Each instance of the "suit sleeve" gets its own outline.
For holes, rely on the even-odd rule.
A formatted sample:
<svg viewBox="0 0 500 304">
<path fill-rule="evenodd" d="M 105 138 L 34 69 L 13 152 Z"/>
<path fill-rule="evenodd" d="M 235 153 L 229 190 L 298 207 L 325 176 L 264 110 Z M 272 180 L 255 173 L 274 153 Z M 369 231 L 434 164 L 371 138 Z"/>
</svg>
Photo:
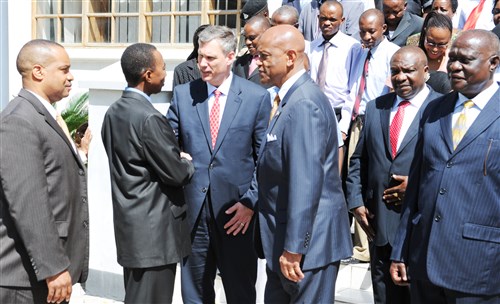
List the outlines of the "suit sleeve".
<svg viewBox="0 0 500 304">
<path fill-rule="evenodd" d="M 288 178 L 286 190 L 288 190 L 287 222 L 284 249 L 290 252 L 306 254 L 308 248 L 303 245 L 306 234 L 311 234 L 319 204 L 322 187 L 324 183 L 324 167 L 326 159 L 325 155 L 327 140 L 330 132 L 324 119 L 324 114 L 311 100 L 302 100 L 295 104 L 287 119 L 287 126 L 283 134 L 283 176 Z"/>
<path fill-rule="evenodd" d="M 367 134 L 370 127 L 369 118 L 368 114 L 365 117 L 365 124 L 361 131 L 360 137 L 353 154 L 350 159 L 348 174 L 346 181 L 347 199 L 348 209 L 350 210 L 364 205 L 364 200 L 363 195 L 365 192 L 367 180 L 368 166 L 368 152 L 366 148 Z M 366 113 L 371 113 L 368 109 Z"/>
<path fill-rule="evenodd" d="M 0 156 L 0 172 L 3 194 L 8 206 L 8 211 L 28 255 L 37 279 L 41 281 L 62 271 L 69 267 L 70 262 L 64 251 L 63 245 L 58 233 L 48 191 L 47 173 L 45 169 L 45 163 L 50 161 L 42 151 L 42 143 L 44 139 L 30 121 L 11 115 L 3 120 L 0 126 L 1 151 Z M 67 149 L 66 145 L 61 149 Z M 60 147 L 52 147 L 57 150 Z"/>
<path fill-rule="evenodd" d="M 194 172 L 194 165 L 189 161 L 180 157 L 180 151 L 173 131 L 166 118 L 158 114 L 152 114 L 145 119 L 142 134 L 145 157 L 153 170 L 164 184 L 175 187 L 183 186 L 188 183 Z"/>
<path fill-rule="evenodd" d="M 171 127 L 177 140 L 179 141 L 178 143 L 182 151 L 182 144 L 179 140 L 179 128 L 178 103 L 177 99 L 178 91 L 177 89 L 174 89 L 173 96 L 172 100 L 170 104 L 169 109 L 166 116 Z"/>
<path fill-rule="evenodd" d="M 259 155 L 258 155 L 263 138 L 264 139 L 267 128 L 269 121 L 269 117 L 271 110 L 270 100 L 270 96 L 268 92 L 260 99 L 260 105 L 258 113 L 256 118 L 255 125 L 253 133 L 253 146 L 254 162 L 256 163 Z M 249 188 L 244 195 L 240 198 L 240 202 L 249 208 L 253 209 L 257 203 L 258 197 L 258 188 L 256 174 L 256 169 L 254 169 L 253 177 Z"/>
</svg>

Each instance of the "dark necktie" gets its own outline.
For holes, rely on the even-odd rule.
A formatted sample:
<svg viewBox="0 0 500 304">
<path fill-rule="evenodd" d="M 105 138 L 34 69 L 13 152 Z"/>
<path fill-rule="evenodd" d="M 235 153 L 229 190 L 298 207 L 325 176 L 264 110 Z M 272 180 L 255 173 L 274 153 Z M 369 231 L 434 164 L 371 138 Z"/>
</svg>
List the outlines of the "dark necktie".
<svg viewBox="0 0 500 304">
<path fill-rule="evenodd" d="M 363 71 L 362 75 L 361 76 L 360 83 L 353 108 L 352 115 L 352 120 L 355 120 L 356 118 L 359 114 L 359 109 L 360 105 L 366 86 L 366 78 L 368 74 L 369 61 L 371 57 L 371 50 L 368 52 L 364 62 Z"/>
<path fill-rule="evenodd" d="M 396 113 L 390 126 L 390 141 L 392 153 L 392 158 L 395 158 L 395 156 L 397 152 L 397 147 L 399 136 L 403 122 L 405 109 L 409 104 L 410 106 L 410 102 L 406 100 L 400 102 Z"/>
<path fill-rule="evenodd" d="M 219 99 L 221 93 L 219 90 L 215 90 L 214 93 L 215 97 L 214 102 L 211 109 L 209 118 L 210 122 L 210 128 L 212 144 L 212 148 L 215 148 L 215 145 L 219 129 L 220 106 Z"/>
</svg>

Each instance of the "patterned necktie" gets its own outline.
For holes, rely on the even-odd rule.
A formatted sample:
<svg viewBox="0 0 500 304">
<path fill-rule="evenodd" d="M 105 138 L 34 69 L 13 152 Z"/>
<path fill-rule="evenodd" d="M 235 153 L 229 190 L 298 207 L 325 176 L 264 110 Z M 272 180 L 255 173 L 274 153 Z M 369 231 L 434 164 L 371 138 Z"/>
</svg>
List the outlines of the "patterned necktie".
<svg viewBox="0 0 500 304">
<path fill-rule="evenodd" d="M 323 47 L 323 54 L 318 68 L 317 79 L 317 83 L 321 90 L 324 90 L 325 85 L 326 81 L 326 74 L 328 62 L 328 49 L 331 45 L 331 43 L 327 40 L 326 40 L 322 43 Z"/>
<path fill-rule="evenodd" d="M 464 136 L 467 131 L 467 115 L 468 109 L 469 109 L 474 106 L 474 104 L 472 100 L 467 100 L 463 105 L 463 109 L 458 118 L 453 128 L 452 127 L 453 148 L 456 149 L 456 148 Z"/>
<path fill-rule="evenodd" d="M 214 102 L 211 109 L 209 118 L 210 120 L 210 128 L 212 143 L 212 148 L 215 148 L 215 145 L 219 129 L 220 106 L 219 99 L 221 93 L 219 90 L 215 90 L 214 93 L 215 97 Z"/>
<path fill-rule="evenodd" d="M 403 122 L 405 109 L 409 104 L 410 106 L 410 102 L 406 100 L 403 101 L 399 103 L 398 109 L 396 113 L 390 126 L 390 141 L 392 154 L 392 158 L 394 159 L 396 155 L 399 136 Z"/>
<path fill-rule="evenodd" d="M 359 113 L 359 109 L 361 102 L 366 86 L 366 78 L 368 74 L 369 61 L 371 57 L 371 50 L 369 50 L 366 57 L 363 68 L 363 72 L 361 76 L 359 88 L 353 108 L 352 115 L 352 120 L 355 120 Z"/>
<path fill-rule="evenodd" d="M 257 62 L 256 64 L 257 58 L 258 55 L 254 55 L 252 58 L 251 62 L 249 66 L 248 78 L 249 77 L 250 77 L 257 68 Z"/>
<path fill-rule="evenodd" d="M 273 101 L 273 104 L 270 115 L 270 119 L 269 121 L 270 123 L 275 114 L 279 106 L 280 100 L 280 98 L 278 94 L 277 93 Z"/>
<path fill-rule="evenodd" d="M 472 10 L 464 25 L 463 29 L 464 31 L 466 30 L 475 29 L 477 21 L 483 9 L 484 5 L 486 1 L 485 0 L 481 0 L 477 6 Z"/>
</svg>

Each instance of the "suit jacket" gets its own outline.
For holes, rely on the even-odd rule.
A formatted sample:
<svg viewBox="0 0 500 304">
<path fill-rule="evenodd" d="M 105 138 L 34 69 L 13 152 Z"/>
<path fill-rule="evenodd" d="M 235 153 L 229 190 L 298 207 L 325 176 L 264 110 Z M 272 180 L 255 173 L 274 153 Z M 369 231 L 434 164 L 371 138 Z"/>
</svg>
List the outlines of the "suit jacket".
<svg viewBox="0 0 500 304">
<path fill-rule="evenodd" d="M 102 129 L 102 138 L 109 162 L 113 205 L 113 214 L 118 263 L 124 267 L 133 268 L 147 268 L 176 263 L 190 253 L 190 244 L 186 218 L 186 208 L 182 192 L 182 186 L 189 182 L 194 170 L 190 161 L 180 158 L 180 151 L 173 132 L 164 115 L 158 112 L 144 96 L 132 91 L 124 91 L 121 98 L 110 106 L 104 118 Z"/>
<path fill-rule="evenodd" d="M 401 20 L 393 34 L 390 39 L 387 31 L 385 34 L 388 40 L 401 47 L 406 45 L 408 37 L 414 34 L 421 32 L 423 24 L 423 18 L 408 12 L 405 12 Z"/>
<path fill-rule="evenodd" d="M 201 78 L 201 74 L 197 65 L 197 60 L 198 59 L 194 58 L 181 63 L 175 67 L 174 72 L 173 80 L 173 84 L 172 88 L 180 84 L 188 83 L 189 82 Z"/>
<path fill-rule="evenodd" d="M 196 169 L 190 184 L 185 186 L 185 191 L 190 229 L 192 230 L 208 193 L 209 194 L 215 220 L 220 230 L 224 231 L 223 226 L 234 216 L 225 214 L 226 210 L 237 202 L 253 209 L 257 201 L 257 186 L 254 178 L 255 166 L 260 145 L 267 126 L 271 107 L 269 93 L 263 88 L 249 81 L 233 75 L 214 150 L 212 148 L 209 121 L 207 83 L 199 79 L 175 88 L 172 101 L 167 116 L 173 129 L 176 133 L 182 149 L 191 155 Z"/>
<path fill-rule="evenodd" d="M 498 89 L 471 126 L 455 150 L 452 143 L 452 117 L 458 94 L 454 91 L 432 102 L 425 111 L 421 125 L 421 130 L 410 174 L 403 214 L 396 236 L 391 259 L 404 262 L 408 265 L 411 279 L 430 280 L 433 284 L 452 290 L 480 295 L 500 295 L 500 289 L 500 216 L 500 161 L 500 105 L 500 91 Z"/>
<path fill-rule="evenodd" d="M 293 85 L 281 102 L 279 107 L 266 132 L 267 141 L 263 146 L 258 163 L 259 207 L 259 216 L 262 245 L 268 267 L 275 272 L 280 272 L 279 257 L 285 249 L 291 252 L 303 254 L 303 271 L 318 268 L 352 255 L 352 247 L 347 210 L 338 172 L 338 146 L 336 126 L 336 117 L 326 97 L 308 75 L 304 73 Z"/>
<path fill-rule="evenodd" d="M 250 53 L 246 53 L 240 57 L 234 62 L 232 70 L 234 74 L 235 75 L 253 82 L 265 88 L 269 88 L 270 86 L 266 84 L 262 84 L 260 81 L 260 77 L 259 72 L 257 67 L 250 76 L 249 74 L 249 68 L 252 60 L 252 56 Z"/>
<path fill-rule="evenodd" d="M 401 205 L 386 204 L 382 198 L 384 190 L 388 188 L 392 174 L 408 176 L 416 145 L 419 122 L 424 109 L 430 101 L 435 99 L 442 95 L 430 89 L 430 92 L 410 126 L 402 141 L 394 159 L 392 157 L 389 130 L 391 109 L 396 99 L 396 95 L 394 92 L 382 96 L 367 104 L 364 127 L 361 132 L 360 139 L 350 160 L 349 172 L 346 183 L 347 187 L 347 202 L 350 210 L 364 205 L 375 217 L 372 223 L 376 232 L 374 242 L 376 246 L 392 245 L 401 215 Z"/>
<path fill-rule="evenodd" d="M 17 97 L 10 102 L 0 115 L 0 172 L 2 189 L 0 195 L 0 286 L 33 287 L 44 283 L 45 279 L 68 269 L 73 282 L 83 282 L 87 279 L 88 269 L 89 231 L 86 176 L 86 169 L 69 141 L 60 127 L 38 98 L 23 88 Z"/>
</svg>

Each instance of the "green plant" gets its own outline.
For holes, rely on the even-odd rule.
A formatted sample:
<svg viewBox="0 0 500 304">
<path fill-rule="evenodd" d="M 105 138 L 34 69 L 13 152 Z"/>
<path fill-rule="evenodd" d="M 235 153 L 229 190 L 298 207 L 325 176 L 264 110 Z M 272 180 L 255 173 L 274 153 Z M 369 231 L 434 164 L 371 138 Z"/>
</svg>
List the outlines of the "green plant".
<svg viewBox="0 0 500 304">
<path fill-rule="evenodd" d="M 83 93 L 75 96 L 71 98 L 69 102 L 67 107 L 61 114 L 67 125 L 72 137 L 77 128 L 84 123 L 88 121 L 88 103 L 89 95 L 88 91 Z"/>
</svg>

